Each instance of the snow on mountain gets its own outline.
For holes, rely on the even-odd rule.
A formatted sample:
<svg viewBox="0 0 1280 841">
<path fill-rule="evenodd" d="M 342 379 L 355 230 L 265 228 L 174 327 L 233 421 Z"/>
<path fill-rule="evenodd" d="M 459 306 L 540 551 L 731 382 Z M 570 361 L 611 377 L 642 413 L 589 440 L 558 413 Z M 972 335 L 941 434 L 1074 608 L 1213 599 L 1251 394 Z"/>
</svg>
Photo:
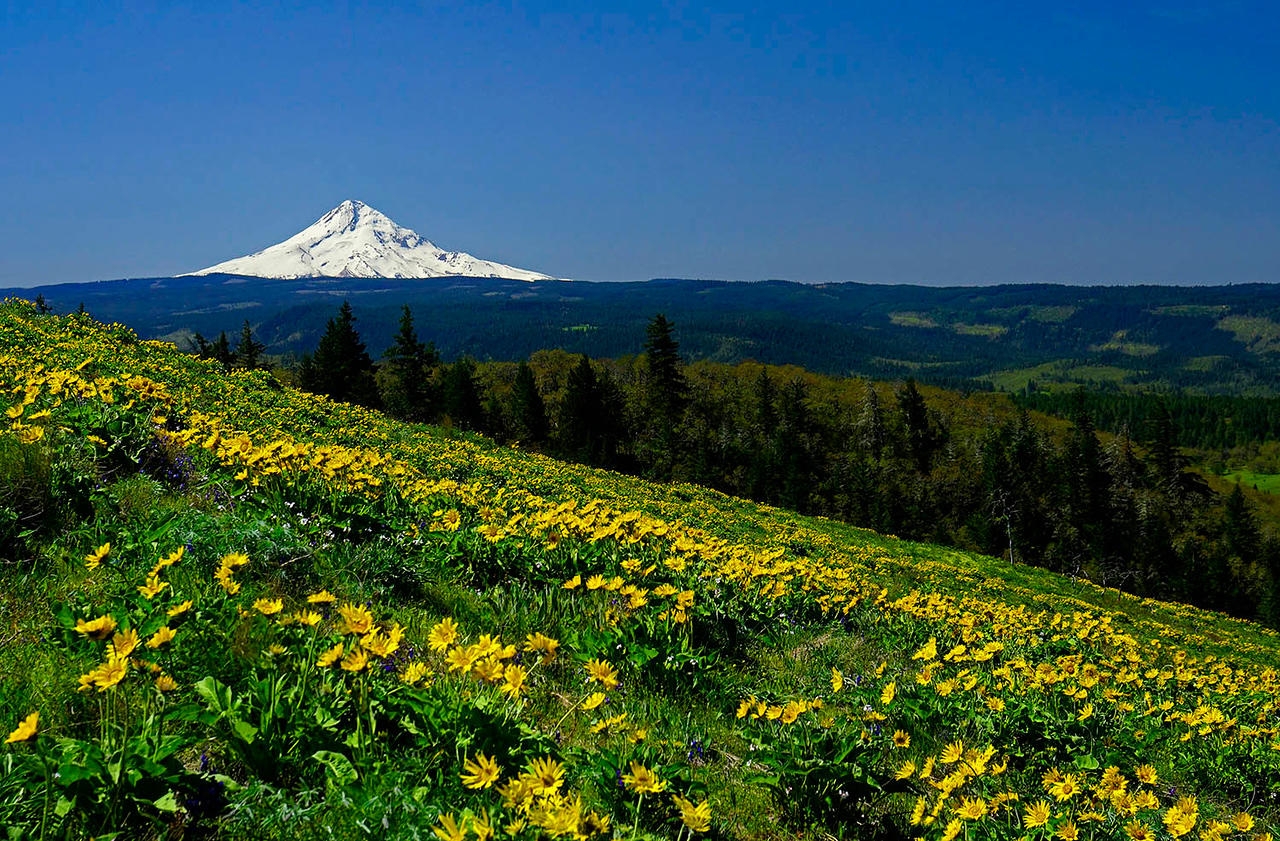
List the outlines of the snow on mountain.
<svg viewBox="0 0 1280 841">
<path fill-rule="evenodd" d="M 359 201 L 347 200 L 330 211 L 313 224 L 291 238 L 256 253 L 226 261 L 187 275 L 192 276 L 219 273 L 286 279 L 323 276 L 348 277 L 423 278 L 449 276 L 491 277 L 532 281 L 553 279 L 547 275 L 477 258 L 467 253 L 445 251 L 411 230 L 400 226 L 383 214 Z"/>
</svg>

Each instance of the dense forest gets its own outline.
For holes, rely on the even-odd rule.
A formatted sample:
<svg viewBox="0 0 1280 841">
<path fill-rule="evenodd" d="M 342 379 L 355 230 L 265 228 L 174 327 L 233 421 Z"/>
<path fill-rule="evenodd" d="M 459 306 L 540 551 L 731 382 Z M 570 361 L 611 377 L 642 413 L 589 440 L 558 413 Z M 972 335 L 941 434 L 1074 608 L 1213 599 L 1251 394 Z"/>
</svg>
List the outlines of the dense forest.
<svg viewBox="0 0 1280 841">
<path fill-rule="evenodd" d="M 1148 393 L 1115 390 L 1097 391 L 1029 391 L 1015 396 L 1015 401 L 1028 409 L 1067 418 L 1074 417 L 1083 407 L 1099 428 L 1114 434 L 1150 428 L 1162 411 L 1173 417 L 1177 445 L 1203 451 L 1217 472 L 1225 472 L 1228 463 L 1250 462 L 1270 473 L 1280 472 L 1280 454 L 1267 445 L 1280 441 L 1280 400 L 1263 397 L 1208 395 L 1174 392 L 1154 396 Z"/>
<path fill-rule="evenodd" d="M 820 376 L 796 367 L 682 361 L 674 324 L 657 314 L 636 343 L 639 354 L 600 361 L 558 350 L 540 350 L 521 362 L 478 362 L 466 357 L 448 363 L 416 333 L 412 311 L 404 306 L 395 340 L 376 363 L 360 339 L 351 307 L 344 303 L 317 345 L 294 372 L 303 389 L 386 410 L 397 417 L 469 430 L 563 458 L 661 480 L 692 482 L 804 513 L 826 515 L 886 533 L 983 552 L 1077 576 L 1141 595 L 1180 600 L 1280 626 L 1280 540 L 1263 525 L 1239 485 L 1227 494 L 1215 493 L 1193 469 L 1182 449 L 1188 441 L 1204 442 L 1217 402 L 1168 400 L 1160 397 L 1031 396 L 1016 405 L 1002 394 L 946 392 L 907 380 L 894 384 Z M 229 365 L 261 365 L 261 350 L 247 321 L 235 349 L 224 335 L 213 343 L 197 337 L 197 351 Z M 1269 435 L 1267 401 L 1242 401 L 1231 410 L 1260 435 Z M 1039 413 L 1040 408 L 1067 417 L 1063 422 Z M 1116 431 L 1104 441 L 1099 424 Z"/>
</svg>

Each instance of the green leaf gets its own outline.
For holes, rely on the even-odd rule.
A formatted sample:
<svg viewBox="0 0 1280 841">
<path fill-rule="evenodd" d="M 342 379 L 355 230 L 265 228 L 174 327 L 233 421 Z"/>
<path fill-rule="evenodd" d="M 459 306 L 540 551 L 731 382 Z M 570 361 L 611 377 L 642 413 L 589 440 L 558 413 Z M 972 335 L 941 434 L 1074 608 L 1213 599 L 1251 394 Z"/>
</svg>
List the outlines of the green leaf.
<svg viewBox="0 0 1280 841">
<path fill-rule="evenodd" d="M 210 709 L 222 715 L 228 714 L 232 709 L 232 697 L 231 688 L 221 683 L 211 676 L 197 682 L 194 687 L 198 695 L 203 699 Z"/>
<path fill-rule="evenodd" d="M 163 812 L 176 812 L 178 808 L 178 804 L 174 793 L 171 789 L 163 796 L 153 801 L 155 808 Z"/>
<path fill-rule="evenodd" d="M 79 764 L 65 763 L 59 766 L 57 773 L 57 780 L 63 787 L 68 787 L 80 781 L 92 777 L 92 772 L 87 768 Z"/>
<path fill-rule="evenodd" d="M 331 751 L 318 751 L 311 756 L 326 767 L 327 778 L 333 786 L 340 787 L 353 783 L 358 779 L 358 775 L 350 759 L 343 754 Z"/>
<path fill-rule="evenodd" d="M 1098 760 L 1091 754 L 1081 754 L 1076 757 L 1074 761 L 1075 766 L 1081 770 L 1095 770 L 1100 767 Z"/>
<path fill-rule="evenodd" d="M 252 744 L 260 731 L 248 722 L 238 719 L 233 719 L 231 722 L 232 730 L 237 737 L 247 744 Z"/>
</svg>

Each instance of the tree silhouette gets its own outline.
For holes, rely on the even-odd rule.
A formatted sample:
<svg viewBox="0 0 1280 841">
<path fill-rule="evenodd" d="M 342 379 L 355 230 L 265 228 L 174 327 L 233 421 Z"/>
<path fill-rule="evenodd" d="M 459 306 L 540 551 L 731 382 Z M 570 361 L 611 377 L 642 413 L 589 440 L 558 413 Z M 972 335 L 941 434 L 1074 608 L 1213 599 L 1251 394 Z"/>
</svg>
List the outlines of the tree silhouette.
<svg viewBox="0 0 1280 841">
<path fill-rule="evenodd" d="M 326 329 L 308 366 L 299 368 L 299 378 L 304 389 L 327 395 L 335 400 L 354 403 L 377 408 L 379 402 L 374 376 L 374 366 L 354 326 L 355 318 L 349 303 L 344 300 L 337 317 L 329 319 Z"/>
<path fill-rule="evenodd" d="M 250 322 L 246 319 L 243 325 L 240 338 L 235 350 L 235 359 L 238 366 L 251 370 L 257 369 L 262 366 L 262 354 L 266 351 L 266 346 L 254 338 Z"/>
</svg>

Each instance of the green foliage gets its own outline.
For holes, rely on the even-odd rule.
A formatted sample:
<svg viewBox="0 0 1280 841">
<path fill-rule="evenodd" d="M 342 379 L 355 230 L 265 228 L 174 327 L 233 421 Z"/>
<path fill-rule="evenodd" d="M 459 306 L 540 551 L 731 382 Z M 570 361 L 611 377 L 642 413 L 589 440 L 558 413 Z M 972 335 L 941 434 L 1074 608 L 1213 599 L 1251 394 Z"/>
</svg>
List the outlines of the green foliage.
<svg viewBox="0 0 1280 841">
<path fill-rule="evenodd" d="M 355 318 L 350 303 L 344 300 L 337 317 L 329 319 L 326 330 L 309 362 L 300 373 L 301 386 L 310 391 L 330 396 L 334 399 L 370 406 L 378 406 L 378 395 L 374 375 L 374 366 L 354 326 Z"/>
</svg>

